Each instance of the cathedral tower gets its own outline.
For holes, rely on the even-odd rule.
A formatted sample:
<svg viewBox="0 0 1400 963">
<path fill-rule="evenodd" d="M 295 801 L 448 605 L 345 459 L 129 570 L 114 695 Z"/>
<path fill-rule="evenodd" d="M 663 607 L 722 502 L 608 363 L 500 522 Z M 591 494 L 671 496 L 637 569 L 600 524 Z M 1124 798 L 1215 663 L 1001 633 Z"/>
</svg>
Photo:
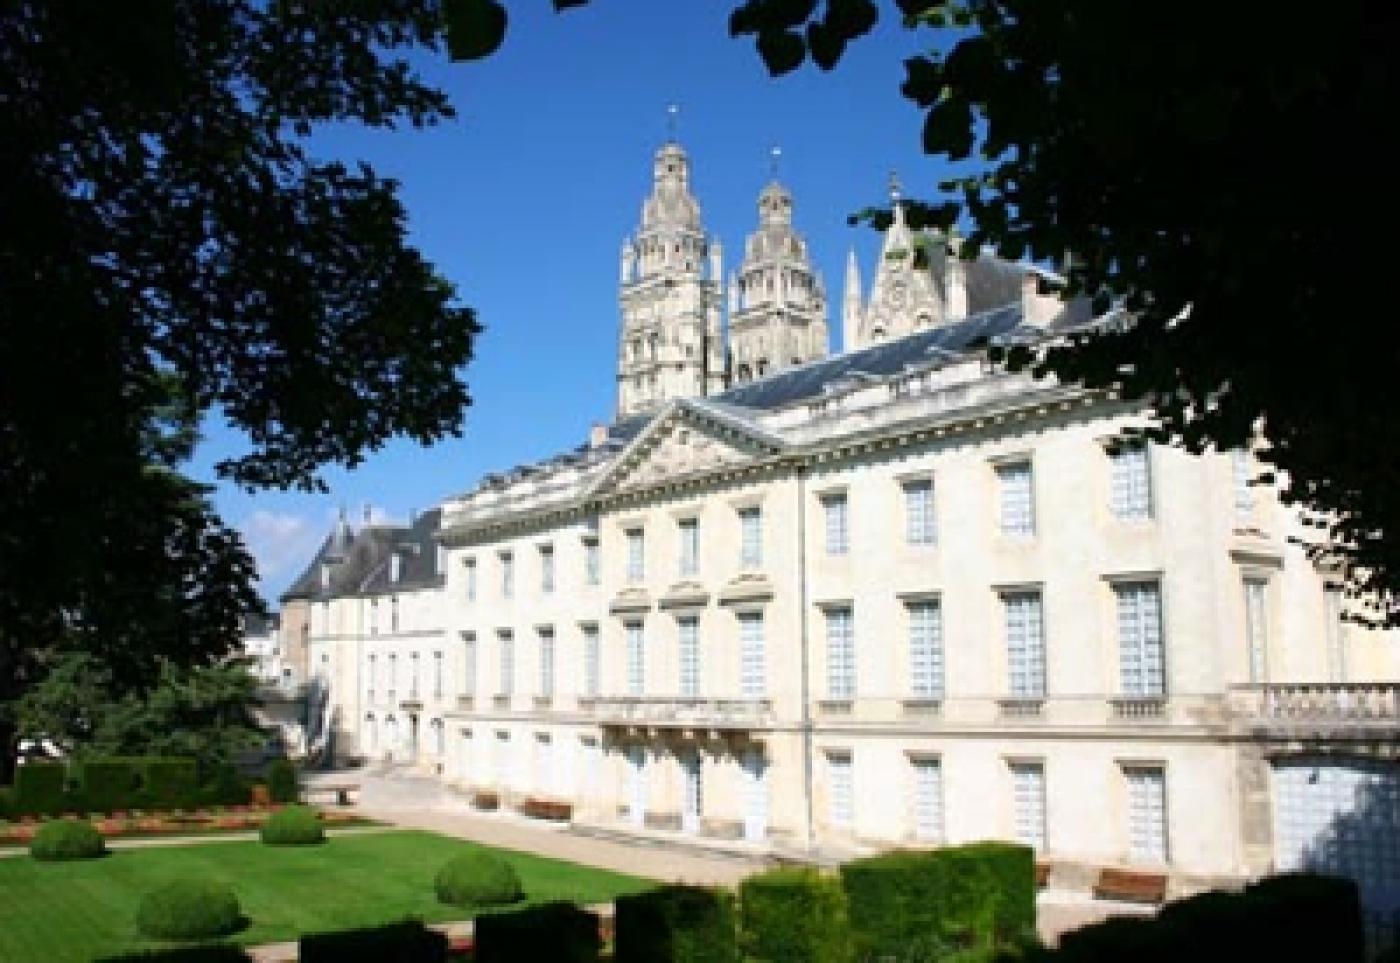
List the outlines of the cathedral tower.
<svg viewBox="0 0 1400 963">
<path fill-rule="evenodd" d="M 736 283 L 731 281 L 729 327 L 731 380 L 740 383 L 794 365 L 825 357 L 828 352 L 825 291 L 821 277 L 814 272 L 804 240 L 792 228 L 792 194 L 775 180 L 762 190 L 758 201 L 759 226 L 748 238 Z"/>
<path fill-rule="evenodd" d="M 703 396 L 722 390 L 724 383 L 720 293 L 722 258 L 720 242 L 706 238 L 701 222 L 699 205 L 691 193 L 689 159 L 673 138 L 661 147 L 655 156 L 652 192 L 643 205 L 641 222 L 635 235 L 623 242 L 619 282 L 621 318 L 618 363 L 618 417 L 625 417 L 652 409 L 675 397 Z"/>
</svg>

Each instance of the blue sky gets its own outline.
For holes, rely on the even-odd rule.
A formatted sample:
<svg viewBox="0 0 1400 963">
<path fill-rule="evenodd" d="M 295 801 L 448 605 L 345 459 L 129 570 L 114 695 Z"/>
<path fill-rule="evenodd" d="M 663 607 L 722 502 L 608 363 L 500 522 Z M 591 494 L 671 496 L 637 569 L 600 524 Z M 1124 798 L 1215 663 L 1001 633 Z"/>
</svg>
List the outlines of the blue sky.
<svg viewBox="0 0 1400 963">
<path fill-rule="evenodd" d="M 636 226 L 654 152 L 667 135 L 666 105 L 680 104 L 679 139 L 691 156 L 693 184 L 707 228 L 724 243 L 727 271 L 756 222 L 756 196 L 769 176 L 769 151 L 776 143 L 782 150 L 780 178 L 794 191 L 795 219 L 827 281 L 833 331 L 838 325 L 846 251 L 855 246 L 868 284 L 879 239 L 870 229 L 846 226 L 847 214 L 885 199 L 888 171 L 897 168 L 910 193 L 929 193 L 947 170 L 919 152 L 921 113 L 898 94 L 904 57 L 920 50 L 920 38 L 899 25 L 890 4 L 876 33 L 853 46 L 834 73 L 808 66 L 784 78 L 769 79 L 750 40 L 727 37 L 728 0 L 597 0 L 581 9 L 555 15 L 545 0 L 510 4 L 512 23 L 505 45 L 491 59 L 470 65 L 419 57 L 423 77 L 449 92 L 460 118 L 433 130 L 384 132 L 342 127 L 317 134 L 313 149 L 322 156 L 365 161 L 401 181 L 413 241 L 476 309 L 485 329 L 465 376 L 474 399 L 463 436 L 429 447 L 393 442 L 352 472 L 327 471 L 330 495 L 240 491 L 222 484 L 214 497 L 223 517 L 242 530 L 259 562 L 264 595 L 273 600 L 308 559 L 343 504 L 357 520 L 367 504 L 379 518 L 403 519 L 471 486 L 483 473 L 556 452 L 583 440 L 591 423 L 610 419 L 614 407 L 618 245 Z M 242 448 L 240 438 L 211 423 L 193 469 L 212 481 L 211 464 Z"/>
</svg>

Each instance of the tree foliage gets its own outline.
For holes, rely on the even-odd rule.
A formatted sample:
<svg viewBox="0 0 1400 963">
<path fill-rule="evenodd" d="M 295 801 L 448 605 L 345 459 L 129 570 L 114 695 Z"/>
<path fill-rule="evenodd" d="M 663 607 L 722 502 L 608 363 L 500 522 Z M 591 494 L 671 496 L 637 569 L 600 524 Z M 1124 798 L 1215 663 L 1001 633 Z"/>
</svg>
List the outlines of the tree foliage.
<svg viewBox="0 0 1400 963">
<path fill-rule="evenodd" d="M 969 224 L 965 254 L 991 245 L 1003 256 L 1063 265 L 1067 294 L 1125 307 L 1132 322 L 1073 336 L 1041 353 L 1010 352 L 1009 365 L 1149 402 L 1160 421 L 1154 437 L 1197 451 L 1240 447 L 1263 435 L 1255 451 L 1281 484 L 1285 500 L 1302 508 L 1317 537 L 1306 539 L 1318 565 L 1345 573 L 1352 593 L 1368 600 L 1353 616 L 1400 625 L 1400 462 L 1388 380 L 1400 357 L 1385 311 L 1389 253 L 1382 239 L 1399 214 L 1389 152 L 1379 140 L 1397 95 L 1397 61 L 1391 52 L 1400 8 L 1380 0 L 1349 0 L 1317 10 L 1274 10 L 1250 4 L 1148 4 L 1090 0 L 897 0 L 904 25 L 927 37 L 929 53 L 907 60 L 902 94 L 923 109 L 922 148 L 965 171 L 907 206 L 913 227 Z M 751 38 L 772 74 L 787 74 L 808 60 L 829 71 L 882 14 L 873 0 L 746 0 L 732 9 L 730 33 Z M 889 212 L 869 209 L 858 216 L 882 228 Z"/>
<path fill-rule="evenodd" d="M 12 702 L 40 679 L 47 653 L 68 649 L 95 654 L 118 689 L 149 685 L 168 661 L 192 665 L 220 656 L 237 643 L 242 616 L 257 607 L 251 562 L 238 537 L 209 507 L 206 490 L 178 473 L 200 421 L 212 412 L 248 437 L 247 451 L 218 465 L 219 475 L 241 485 L 318 488 L 320 466 L 352 465 L 396 435 L 427 443 L 459 431 L 468 395 L 456 372 L 470 357 L 476 320 L 405 237 L 405 215 L 394 183 L 369 167 L 313 157 L 305 139 L 321 123 L 425 126 L 453 116 L 445 95 L 419 81 L 403 57 L 409 50 L 438 48 L 440 10 L 428 0 L 369 0 L 353 3 L 158 0 L 139 7 L 89 0 L 60 3 L 19 0 L 0 9 L 0 505 L 0 770 L 13 740 Z"/>
<path fill-rule="evenodd" d="M 79 757 L 167 756 L 193 758 L 205 776 L 234 765 L 240 753 L 261 744 L 266 734 L 251 712 L 257 704 L 257 682 L 244 661 L 238 660 L 189 668 L 166 662 L 153 686 L 141 692 L 124 691 L 113 682 L 111 671 L 96 657 L 86 652 L 63 653 L 45 672 L 41 680 L 21 697 L 15 709 L 20 737 L 50 739 L 61 751 Z"/>
</svg>

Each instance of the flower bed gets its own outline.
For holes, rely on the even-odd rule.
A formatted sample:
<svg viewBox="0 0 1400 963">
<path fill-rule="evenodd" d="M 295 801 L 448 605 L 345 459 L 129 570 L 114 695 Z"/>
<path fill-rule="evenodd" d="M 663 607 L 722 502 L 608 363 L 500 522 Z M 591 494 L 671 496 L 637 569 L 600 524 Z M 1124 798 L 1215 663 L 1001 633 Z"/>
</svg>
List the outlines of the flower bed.
<svg viewBox="0 0 1400 963">
<path fill-rule="evenodd" d="M 532 797 L 528 797 L 519 805 L 518 810 L 522 815 L 533 818 L 554 821 L 568 821 L 572 815 L 572 807 L 570 803 Z"/>
<path fill-rule="evenodd" d="M 90 814 L 89 820 L 104 838 L 216 834 L 220 832 L 240 832 L 260 829 L 269 816 L 283 807 L 279 803 L 263 807 L 242 805 L 195 811 L 177 810 L 167 812 L 117 811 L 107 814 Z M 9 823 L 0 820 L 0 845 L 27 845 L 38 830 L 41 821 L 24 816 L 19 822 Z M 352 812 L 326 811 L 321 813 L 321 820 L 328 824 L 355 824 L 365 820 Z"/>
</svg>

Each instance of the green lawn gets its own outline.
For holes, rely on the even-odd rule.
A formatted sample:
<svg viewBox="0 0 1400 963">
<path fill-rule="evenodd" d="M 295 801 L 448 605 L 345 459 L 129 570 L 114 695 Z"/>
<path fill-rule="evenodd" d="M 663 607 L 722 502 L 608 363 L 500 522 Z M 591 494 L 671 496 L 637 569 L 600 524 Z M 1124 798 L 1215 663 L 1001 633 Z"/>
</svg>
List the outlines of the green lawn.
<svg viewBox="0 0 1400 963">
<path fill-rule="evenodd" d="M 120 850 L 99 860 L 44 864 L 22 856 L 0 858 L 0 959 L 9 963 L 75 963 L 159 945 L 139 937 L 133 925 L 140 896 L 165 880 L 192 876 L 224 880 L 232 885 L 251 924 L 234 939 L 251 944 L 295 939 L 301 933 L 347 929 L 415 916 L 430 921 L 461 919 L 469 913 L 435 902 L 433 876 L 449 857 L 480 846 L 427 832 L 391 831 L 332 838 L 322 846 L 277 848 L 254 842 L 223 842 L 174 847 Z M 497 850 L 518 872 L 529 902 L 567 900 L 585 904 L 603 902 L 656 885 L 646 880 L 519 852 Z"/>
</svg>

